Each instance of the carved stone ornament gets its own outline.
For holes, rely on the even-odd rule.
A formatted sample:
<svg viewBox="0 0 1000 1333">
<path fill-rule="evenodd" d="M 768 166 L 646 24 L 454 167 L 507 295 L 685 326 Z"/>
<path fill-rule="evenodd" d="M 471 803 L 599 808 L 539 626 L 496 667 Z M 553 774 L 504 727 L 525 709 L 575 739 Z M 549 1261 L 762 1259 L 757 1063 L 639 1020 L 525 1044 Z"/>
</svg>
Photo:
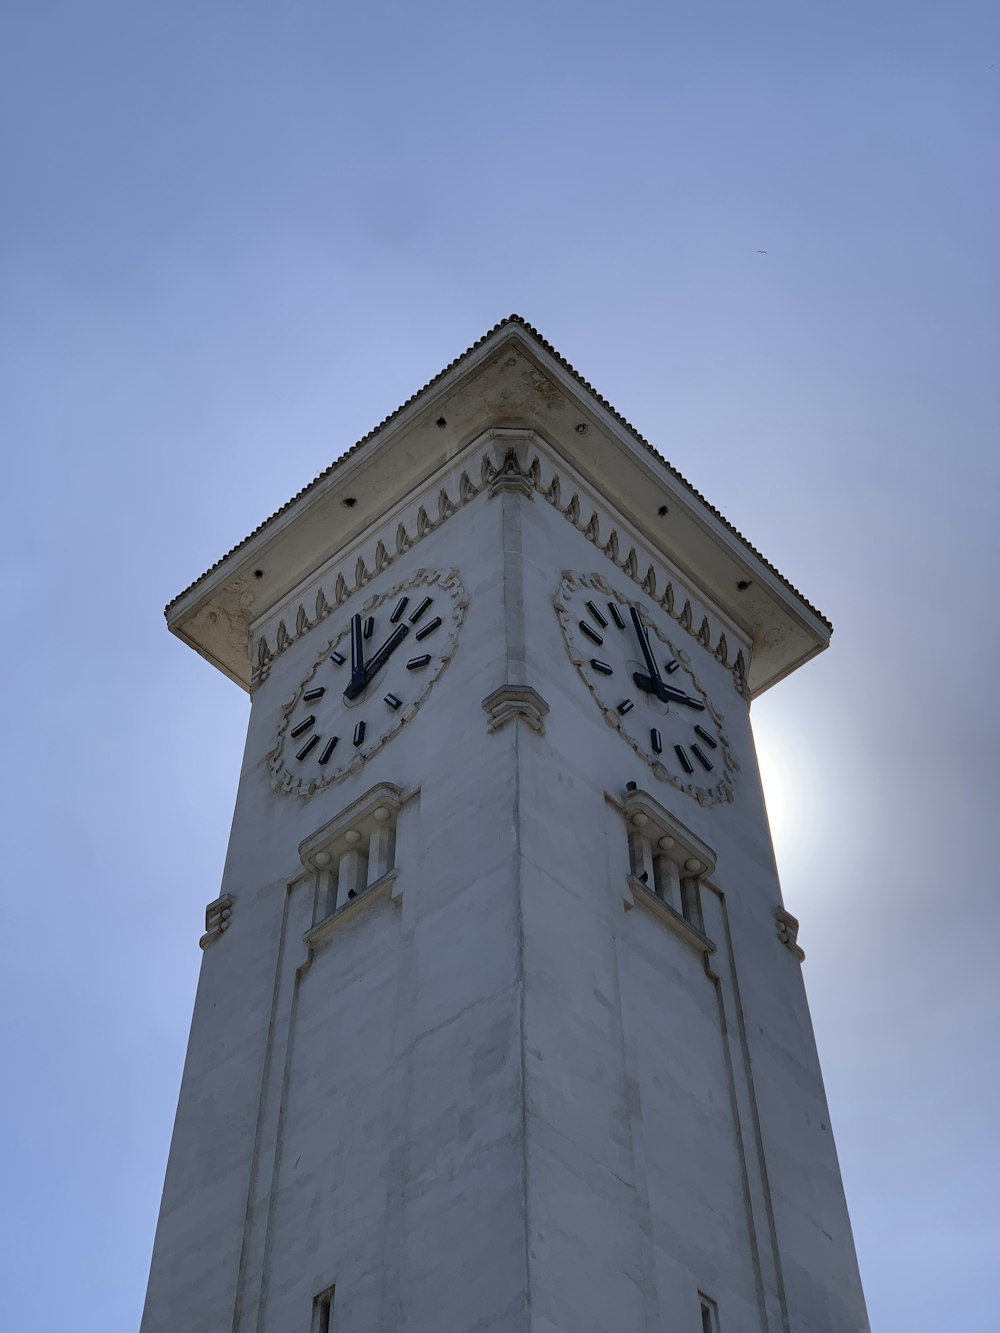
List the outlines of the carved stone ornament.
<svg viewBox="0 0 1000 1333">
<path fill-rule="evenodd" d="M 800 962 L 804 960 L 806 954 L 797 942 L 799 923 L 797 919 L 780 906 L 774 909 L 774 913 L 778 937 L 780 941 Z"/>
<path fill-rule="evenodd" d="M 507 684 L 499 688 L 484 699 L 482 705 L 487 714 L 487 731 L 492 734 L 510 722 L 521 720 L 540 735 L 544 735 L 544 719 L 549 711 L 549 705 L 532 687 Z"/>
<path fill-rule="evenodd" d="M 208 904 L 205 910 L 205 922 L 206 930 L 199 940 L 199 946 L 203 949 L 220 937 L 229 927 L 233 901 L 232 895 L 226 894 Z"/>
<path fill-rule="evenodd" d="M 723 727 L 723 718 L 692 669 L 690 657 L 666 637 L 659 621 L 665 616 L 652 613 L 648 603 L 631 599 L 597 573 L 564 572 L 553 602 L 569 655 L 610 727 L 619 733 L 661 782 L 668 783 L 706 806 L 734 799 L 734 779 L 739 767 Z M 630 618 L 633 606 L 640 613 L 655 658 L 662 663 L 672 662 L 674 674 L 664 674 L 675 702 L 661 702 L 640 691 L 633 682 L 633 672 L 647 672 Z M 603 625 L 587 608 L 602 610 Z M 612 605 L 621 617 L 616 626 Z"/>
<path fill-rule="evenodd" d="M 431 607 L 419 625 L 407 625 L 413 632 L 370 678 L 370 684 L 355 697 L 350 692 L 351 622 L 351 606 L 339 608 L 340 633 L 325 643 L 291 701 L 285 705 L 275 744 L 267 756 L 275 790 L 305 797 L 360 770 L 365 761 L 387 744 L 414 715 L 454 655 L 469 600 L 456 570 L 444 572 L 420 569 L 402 583 L 369 598 L 355 609 L 361 620 L 378 620 L 379 636 L 392 629 L 389 613 L 406 596 L 410 613 L 420 601 Z M 417 654 L 416 669 L 410 671 L 406 660 Z"/>
</svg>

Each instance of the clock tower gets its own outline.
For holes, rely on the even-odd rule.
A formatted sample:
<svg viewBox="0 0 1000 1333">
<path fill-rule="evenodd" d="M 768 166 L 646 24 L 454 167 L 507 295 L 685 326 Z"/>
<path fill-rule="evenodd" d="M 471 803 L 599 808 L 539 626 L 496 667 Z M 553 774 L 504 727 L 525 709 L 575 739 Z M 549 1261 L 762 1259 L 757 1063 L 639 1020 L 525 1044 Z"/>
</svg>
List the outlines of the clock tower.
<svg viewBox="0 0 1000 1333">
<path fill-rule="evenodd" d="M 204 955 L 152 1261 L 141 1333 L 864 1333 L 867 1318 L 801 974 L 797 924 L 782 905 L 749 722 L 750 700 L 827 646 L 831 630 L 824 617 L 525 322 L 513 316 L 493 329 L 167 606 L 168 627 L 252 696 L 249 728 L 223 884 L 206 911 Z"/>
</svg>

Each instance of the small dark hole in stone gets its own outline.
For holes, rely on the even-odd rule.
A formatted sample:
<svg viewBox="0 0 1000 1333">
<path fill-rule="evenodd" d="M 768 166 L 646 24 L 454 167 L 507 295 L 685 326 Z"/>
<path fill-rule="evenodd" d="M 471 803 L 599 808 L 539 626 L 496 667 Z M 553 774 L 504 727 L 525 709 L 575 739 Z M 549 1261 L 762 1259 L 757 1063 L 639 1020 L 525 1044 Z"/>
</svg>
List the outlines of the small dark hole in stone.
<svg viewBox="0 0 1000 1333">
<path fill-rule="evenodd" d="M 582 435 L 587 433 L 588 427 L 586 423 L 581 422 L 576 425 L 575 428 L 575 432 Z"/>
<path fill-rule="evenodd" d="M 436 425 L 440 428 L 444 428 L 447 424 L 446 418 L 442 417 L 439 417 L 436 422 Z"/>
<path fill-rule="evenodd" d="M 626 784 L 626 791 L 633 791 L 637 790 L 637 785 L 635 781 L 631 781 Z"/>
<path fill-rule="evenodd" d="M 254 577 L 257 579 L 261 579 L 264 575 L 264 571 L 260 569 L 256 569 L 254 572 Z"/>
<path fill-rule="evenodd" d="M 663 517 L 667 515 L 669 511 L 667 505 L 661 505 L 658 509 L 658 516 Z"/>
<path fill-rule="evenodd" d="M 341 503 L 344 507 L 351 508 L 355 506 L 357 502 L 355 497 L 350 496 L 344 498 Z"/>
<path fill-rule="evenodd" d="M 744 591 L 748 589 L 751 585 L 752 581 L 748 580 L 739 580 L 736 586 L 739 591 Z"/>
</svg>

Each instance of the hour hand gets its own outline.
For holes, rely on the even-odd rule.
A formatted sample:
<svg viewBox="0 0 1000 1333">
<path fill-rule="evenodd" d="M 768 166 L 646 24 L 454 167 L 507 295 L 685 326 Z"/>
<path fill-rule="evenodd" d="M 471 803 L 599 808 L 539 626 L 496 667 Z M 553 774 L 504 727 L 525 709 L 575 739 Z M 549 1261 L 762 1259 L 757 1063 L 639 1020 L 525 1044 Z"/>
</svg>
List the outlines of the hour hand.
<svg viewBox="0 0 1000 1333">
<path fill-rule="evenodd" d="M 644 692 L 659 695 L 657 684 L 650 676 L 641 672 L 637 671 L 633 673 L 633 680 L 637 688 Z"/>
<path fill-rule="evenodd" d="M 640 672 L 633 672 L 633 681 L 639 689 L 647 693 L 654 693 L 660 701 L 665 703 L 672 702 L 680 703 L 699 711 L 705 711 L 705 703 L 661 681 L 657 682 L 647 675 Z"/>
<path fill-rule="evenodd" d="M 681 699 L 681 692 L 668 687 L 661 679 L 655 679 L 645 673 L 637 671 L 633 673 L 633 680 L 638 689 L 646 693 L 655 695 L 659 701 L 666 703 L 672 698 Z"/>
</svg>

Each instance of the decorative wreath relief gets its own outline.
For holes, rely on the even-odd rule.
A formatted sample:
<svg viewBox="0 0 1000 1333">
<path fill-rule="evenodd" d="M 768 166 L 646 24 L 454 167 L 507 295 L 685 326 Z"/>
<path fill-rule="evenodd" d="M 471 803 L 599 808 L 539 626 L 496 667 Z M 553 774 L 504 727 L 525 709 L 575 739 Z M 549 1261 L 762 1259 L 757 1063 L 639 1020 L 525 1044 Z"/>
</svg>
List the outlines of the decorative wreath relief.
<svg viewBox="0 0 1000 1333">
<path fill-rule="evenodd" d="M 688 653 L 675 647 L 665 631 L 666 616 L 654 603 L 630 598 L 608 584 L 601 575 L 565 571 L 554 600 L 570 658 L 582 676 L 609 725 L 619 732 L 658 777 L 705 805 L 734 800 L 734 779 L 739 767 L 723 729 L 723 718 L 692 670 Z"/>
<path fill-rule="evenodd" d="M 292 700 L 285 707 L 274 747 L 267 756 L 275 790 L 306 797 L 356 771 L 412 718 L 455 653 L 468 602 L 458 571 L 420 571 L 383 594 L 374 595 L 352 613 L 348 604 L 337 611 L 340 622 L 338 637 L 328 641 Z"/>
</svg>

